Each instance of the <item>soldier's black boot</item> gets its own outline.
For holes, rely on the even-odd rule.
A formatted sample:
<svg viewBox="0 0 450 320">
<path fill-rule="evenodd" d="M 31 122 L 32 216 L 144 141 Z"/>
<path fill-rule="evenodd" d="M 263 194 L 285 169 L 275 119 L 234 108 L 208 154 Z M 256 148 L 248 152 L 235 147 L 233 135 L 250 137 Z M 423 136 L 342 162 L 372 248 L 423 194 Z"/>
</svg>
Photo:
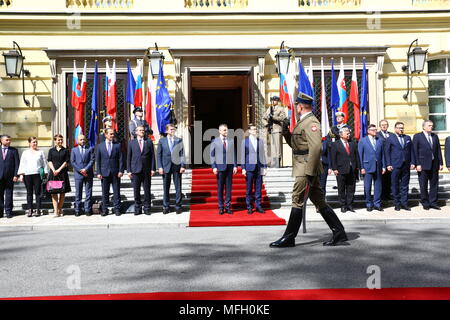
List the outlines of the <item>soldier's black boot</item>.
<svg viewBox="0 0 450 320">
<path fill-rule="evenodd" d="M 343 226 L 339 219 L 331 207 L 327 206 L 319 210 L 320 213 L 329 227 L 332 231 L 332 235 L 331 239 L 323 243 L 324 246 L 334 246 L 339 243 L 347 241 L 348 239 Z"/>
<path fill-rule="evenodd" d="M 271 243 L 269 247 L 274 247 L 278 248 L 283 247 L 295 247 L 295 238 L 297 235 L 301 225 L 303 214 L 303 208 L 291 208 L 291 211 L 288 223 L 285 231 L 282 237 L 276 241 Z"/>
</svg>

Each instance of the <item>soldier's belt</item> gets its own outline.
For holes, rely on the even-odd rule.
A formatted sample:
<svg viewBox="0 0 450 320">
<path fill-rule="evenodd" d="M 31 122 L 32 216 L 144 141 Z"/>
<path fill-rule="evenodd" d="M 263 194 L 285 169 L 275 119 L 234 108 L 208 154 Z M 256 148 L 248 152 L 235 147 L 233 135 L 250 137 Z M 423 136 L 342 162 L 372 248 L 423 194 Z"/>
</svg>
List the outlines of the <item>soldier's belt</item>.
<svg viewBox="0 0 450 320">
<path fill-rule="evenodd" d="M 292 154 L 297 155 L 305 155 L 309 154 L 309 150 L 296 150 L 292 152 L 294 153 Z"/>
</svg>

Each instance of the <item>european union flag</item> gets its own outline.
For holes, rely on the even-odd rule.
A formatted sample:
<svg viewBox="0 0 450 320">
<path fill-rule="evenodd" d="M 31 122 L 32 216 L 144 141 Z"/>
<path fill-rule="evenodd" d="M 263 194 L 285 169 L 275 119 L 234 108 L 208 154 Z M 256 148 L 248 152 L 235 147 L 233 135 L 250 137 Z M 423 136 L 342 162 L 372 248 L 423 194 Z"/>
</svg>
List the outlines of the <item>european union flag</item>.
<svg viewBox="0 0 450 320">
<path fill-rule="evenodd" d="M 96 61 L 95 67 L 94 78 L 93 89 L 91 107 L 91 118 L 89 132 L 89 138 L 90 146 L 93 147 L 95 146 L 98 134 L 98 119 L 97 104 L 98 78 L 98 64 Z"/>
<path fill-rule="evenodd" d="M 360 118 L 361 128 L 361 138 L 366 136 L 367 134 L 367 118 L 368 96 L 368 88 L 367 75 L 365 59 L 363 61 L 362 79 L 361 84 L 360 111 L 361 116 Z"/>
<path fill-rule="evenodd" d="M 160 133 L 166 133 L 166 125 L 170 123 L 170 111 L 172 104 L 172 100 L 167 89 L 165 80 L 163 72 L 163 64 L 164 63 L 160 62 L 160 68 L 158 76 L 157 84 L 156 89 L 156 117 L 158 128 Z"/>
</svg>

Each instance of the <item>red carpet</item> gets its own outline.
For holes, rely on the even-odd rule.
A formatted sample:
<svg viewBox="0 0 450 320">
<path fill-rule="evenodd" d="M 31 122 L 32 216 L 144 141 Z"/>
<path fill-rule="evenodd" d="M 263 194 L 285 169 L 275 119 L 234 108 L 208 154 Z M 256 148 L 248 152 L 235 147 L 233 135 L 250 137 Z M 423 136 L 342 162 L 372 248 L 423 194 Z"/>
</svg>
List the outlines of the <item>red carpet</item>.
<svg viewBox="0 0 450 320">
<path fill-rule="evenodd" d="M 165 292 L 143 293 L 117 294 L 81 295 L 67 296 L 59 296 L 12 298 L 4 298 L 0 300 L 450 300 L 450 288 L 446 287 L 431 287 L 419 288 L 386 288 L 369 290 L 365 288 L 335 289 L 315 289 L 293 290 L 274 290 L 252 291 L 227 291 L 183 292 Z"/>
<path fill-rule="evenodd" d="M 264 214 L 255 212 L 250 215 L 247 213 L 245 199 L 246 188 L 245 183 L 245 178 L 242 174 L 240 168 L 237 174 L 233 176 L 231 209 L 235 212 L 231 215 L 226 213 L 222 215 L 218 215 L 217 180 L 210 167 L 206 169 L 192 169 L 192 184 L 189 227 L 220 226 L 242 226 L 265 225 L 282 225 L 287 224 L 285 220 L 277 216 L 270 208 L 270 203 L 264 185 L 262 191 L 262 206 L 265 210 Z"/>
</svg>

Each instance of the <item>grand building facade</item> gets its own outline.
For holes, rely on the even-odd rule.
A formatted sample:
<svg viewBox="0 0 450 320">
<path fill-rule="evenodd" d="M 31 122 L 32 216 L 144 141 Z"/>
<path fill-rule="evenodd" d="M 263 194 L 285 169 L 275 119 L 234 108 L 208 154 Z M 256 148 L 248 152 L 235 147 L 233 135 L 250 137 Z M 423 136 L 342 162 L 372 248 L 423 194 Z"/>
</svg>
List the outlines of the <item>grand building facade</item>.
<svg viewBox="0 0 450 320">
<path fill-rule="evenodd" d="M 41 147 L 48 148 L 52 145 L 52 135 L 62 133 L 70 147 L 73 138 L 73 123 L 74 111 L 70 103 L 73 66 L 75 60 L 80 77 L 86 60 L 88 76 L 88 95 L 85 116 L 85 132 L 89 126 L 93 76 L 95 61 L 99 64 L 100 82 L 104 81 L 106 60 L 116 62 L 117 80 L 117 118 L 120 136 L 129 137 L 128 122 L 132 116 L 132 108 L 125 100 L 127 61 L 134 67 L 143 61 L 144 88 L 148 73 L 150 53 L 157 48 L 164 56 L 164 70 L 170 95 L 173 99 L 179 135 L 184 138 L 187 157 L 193 163 L 195 143 L 206 144 L 205 131 L 226 122 L 230 128 L 247 130 L 249 123 L 255 123 L 263 131 L 262 117 L 270 103 L 270 97 L 279 94 L 280 81 L 276 66 L 276 56 L 283 41 L 297 63 L 300 58 L 305 67 L 313 69 L 317 106 L 316 113 L 320 114 L 321 66 L 324 65 L 327 93 L 330 86 L 332 58 L 335 63 L 336 77 L 342 62 L 349 89 L 353 66 L 357 69 L 359 86 L 364 60 L 368 71 L 368 122 L 377 124 L 382 119 L 388 119 L 391 130 L 397 120 L 404 121 L 407 134 L 419 133 L 424 119 L 432 119 L 442 142 L 450 132 L 450 1 L 426 0 L 373 1 L 367 0 L 302 1 L 296 0 L 167 0 L 163 2 L 135 0 L 62 0 L 52 1 L 10 0 L 0 2 L 0 51 L 7 52 L 13 49 L 13 42 L 19 44 L 25 58 L 24 67 L 29 71 L 23 83 L 21 78 L 6 76 L 4 60 L 0 62 L 0 132 L 11 134 L 15 146 L 26 148 L 28 136 L 37 136 Z M 418 46 L 427 51 L 427 60 L 423 73 L 409 74 L 405 69 L 408 51 Z M 104 116 L 104 87 L 100 85 L 98 90 L 99 124 Z M 283 166 L 291 165 L 290 148 L 283 144 Z M 353 106 L 349 103 L 349 124 L 353 123 Z M 24 103 L 23 92 L 30 105 Z"/>
</svg>

